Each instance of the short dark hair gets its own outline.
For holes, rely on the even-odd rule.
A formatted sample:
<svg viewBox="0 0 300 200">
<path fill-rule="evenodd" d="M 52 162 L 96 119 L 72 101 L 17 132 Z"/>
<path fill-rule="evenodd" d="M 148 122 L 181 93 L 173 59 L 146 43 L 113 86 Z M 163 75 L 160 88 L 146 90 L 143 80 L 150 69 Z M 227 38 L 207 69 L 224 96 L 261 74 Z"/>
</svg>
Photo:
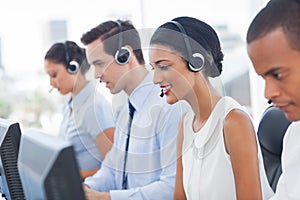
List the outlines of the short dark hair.
<svg viewBox="0 0 300 200">
<path fill-rule="evenodd" d="M 122 28 L 122 46 L 127 45 L 131 46 L 136 57 L 139 63 L 143 65 L 145 63 L 141 47 L 141 42 L 140 37 L 138 32 L 129 20 L 125 20 L 111 21 L 111 20 L 102 23 L 83 34 L 81 38 L 81 42 L 85 45 L 87 45 L 98 39 L 102 41 L 104 45 L 104 51 L 110 55 L 114 56 L 116 51 L 118 50 L 119 42 L 118 34 L 120 33 L 118 22 Z"/>
<path fill-rule="evenodd" d="M 216 77 L 220 75 L 222 71 L 222 61 L 224 57 L 221 48 L 220 42 L 217 34 L 213 28 L 206 23 L 196 18 L 183 16 L 175 18 L 171 21 L 179 22 L 184 29 L 188 37 L 193 52 L 197 52 L 201 53 L 204 57 L 205 61 L 204 68 L 204 72 L 207 76 L 212 77 Z M 167 22 L 156 29 L 150 41 L 150 45 L 153 44 L 160 44 L 165 45 L 173 49 L 182 55 L 184 59 L 188 62 L 189 57 L 187 54 L 186 44 L 185 43 L 182 34 L 176 25 L 170 22 Z"/>
<path fill-rule="evenodd" d="M 66 66 L 67 66 L 69 61 L 66 60 L 66 51 L 65 53 L 66 49 L 70 60 L 74 60 L 79 63 L 80 67 L 80 71 L 83 75 L 84 74 L 89 70 L 90 66 L 87 61 L 86 56 L 85 49 L 78 46 L 75 42 L 71 41 L 67 41 L 63 43 L 62 42 L 54 43 L 49 49 L 46 53 L 44 59 L 47 60 L 51 61 L 58 64 L 62 64 Z"/>
<path fill-rule="evenodd" d="M 299 51 L 300 51 L 300 0 L 270 0 L 268 4 L 257 14 L 251 23 L 248 29 L 247 34 L 247 42 L 248 44 L 253 41 L 261 38 L 272 31 L 276 29 L 281 28 L 286 36 L 289 43 L 291 47 Z"/>
</svg>

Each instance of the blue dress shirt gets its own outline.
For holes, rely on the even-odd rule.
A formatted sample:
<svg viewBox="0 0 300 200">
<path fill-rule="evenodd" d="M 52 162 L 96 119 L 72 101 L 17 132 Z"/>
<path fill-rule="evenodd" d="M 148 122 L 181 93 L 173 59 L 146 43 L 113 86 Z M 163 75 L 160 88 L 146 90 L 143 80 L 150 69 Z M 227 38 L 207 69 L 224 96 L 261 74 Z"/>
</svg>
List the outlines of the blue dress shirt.
<svg viewBox="0 0 300 200">
<path fill-rule="evenodd" d="M 122 190 L 124 154 L 128 127 L 129 113 L 127 103 L 118 114 L 116 122 L 115 138 L 113 147 L 108 153 L 105 158 L 101 168 L 94 176 L 86 178 L 85 183 L 92 189 L 104 192 L 110 192 L 111 200 L 134 199 L 139 200 L 143 199 L 147 200 L 149 199 L 153 200 L 172 199 L 174 191 L 177 155 L 176 150 L 177 136 L 179 123 L 181 116 L 190 108 L 186 102 L 182 102 L 171 105 L 167 104 L 166 100 L 160 97 L 160 89 L 158 85 L 154 85 L 152 81 L 152 73 L 149 73 L 145 78 L 129 97 L 129 99 L 135 109 L 131 127 L 130 138 L 126 167 L 127 179 L 127 190 Z"/>
<path fill-rule="evenodd" d="M 76 157 L 77 162 L 81 170 L 90 170 L 100 168 L 102 160 L 101 155 L 96 144 L 96 137 L 102 132 L 106 129 L 114 127 L 115 125 L 111 104 L 107 101 L 103 95 L 98 92 L 92 82 L 89 82 L 74 98 L 69 100 L 65 105 L 63 115 L 63 120 L 60 127 L 59 136 L 63 137 L 70 141 L 73 145 Z"/>
</svg>

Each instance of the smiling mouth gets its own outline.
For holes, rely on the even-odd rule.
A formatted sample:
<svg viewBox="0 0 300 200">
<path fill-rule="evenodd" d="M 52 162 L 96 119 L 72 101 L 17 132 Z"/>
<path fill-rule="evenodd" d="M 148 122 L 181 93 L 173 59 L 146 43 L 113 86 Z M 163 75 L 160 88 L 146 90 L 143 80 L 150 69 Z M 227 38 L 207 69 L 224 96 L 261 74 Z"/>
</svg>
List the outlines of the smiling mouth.
<svg viewBox="0 0 300 200">
<path fill-rule="evenodd" d="M 167 95 L 171 90 L 171 86 L 169 84 L 168 86 L 162 87 L 162 90 L 163 94 Z"/>
</svg>

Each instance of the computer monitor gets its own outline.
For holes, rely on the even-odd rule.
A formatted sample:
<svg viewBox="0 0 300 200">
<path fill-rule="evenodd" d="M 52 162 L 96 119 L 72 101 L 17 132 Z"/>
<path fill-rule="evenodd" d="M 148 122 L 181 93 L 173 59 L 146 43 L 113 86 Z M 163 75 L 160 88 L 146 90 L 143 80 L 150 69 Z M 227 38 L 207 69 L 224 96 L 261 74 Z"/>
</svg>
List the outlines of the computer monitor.
<svg viewBox="0 0 300 200">
<path fill-rule="evenodd" d="M 20 128 L 18 123 L 14 121 L 7 119 L 0 118 L 0 158 L 1 156 L 0 163 L 0 174 L 1 178 L 0 185 L 0 192 L 3 198 L 8 200 L 12 200 L 16 199 L 20 200 L 24 200 L 25 198 L 20 177 L 19 174 L 17 164 L 21 134 Z"/>
<path fill-rule="evenodd" d="M 20 150 L 18 162 L 18 166 L 21 179 L 24 189 L 26 199 L 35 200 L 43 199 L 44 200 L 84 200 L 85 198 L 82 186 L 82 181 L 72 145 L 67 141 L 57 136 L 53 136 L 37 129 L 28 129 L 23 131 L 20 146 Z"/>
</svg>

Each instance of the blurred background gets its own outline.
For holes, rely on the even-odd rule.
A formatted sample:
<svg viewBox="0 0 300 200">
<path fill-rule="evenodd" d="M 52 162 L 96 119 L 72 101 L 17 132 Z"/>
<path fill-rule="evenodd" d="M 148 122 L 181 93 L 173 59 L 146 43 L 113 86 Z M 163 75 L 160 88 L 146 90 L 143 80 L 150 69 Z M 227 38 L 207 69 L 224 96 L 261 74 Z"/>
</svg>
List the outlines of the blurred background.
<svg viewBox="0 0 300 200">
<path fill-rule="evenodd" d="M 240 103 L 248 109 L 257 125 L 263 111 L 268 106 L 263 95 L 264 84 L 261 78 L 256 75 L 251 66 L 251 62 L 247 56 L 245 41 L 247 28 L 255 14 L 266 4 L 267 0 L 159 0 L 111 0 L 107 1 L 95 0 L 38 0 L 28 0 L 24 1 L 16 0 L 5 1 L 0 0 L 0 15 L 0 117 L 7 118 L 20 122 L 21 126 L 41 128 L 51 134 L 56 134 L 60 123 L 62 106 L 65 98 L 56 91 L 48 92 L 50 88 L 48 75 L 44 72 L 44 56 L 46 52 L 53 43 L 67 40 L 73 40 L 83 47 L 80 41 L 82 34 L 106 20 L 130 19 L 138 30 L 152 30 L 162 24 L 176 17 L 185 15 L 198 18 L 206 22 L 215 28 L 221 40 L 221 45 L 225 55 L 223 64 L 224 68 L 221 77 L 221 81 L 226 94 L 233 97 Z M 111 97 L 108 91 L 99 83 L 97 88 L 111 101 Z M 91 68 L 88 77 L 94 82 L 93 73 Z"/>
</svg>

